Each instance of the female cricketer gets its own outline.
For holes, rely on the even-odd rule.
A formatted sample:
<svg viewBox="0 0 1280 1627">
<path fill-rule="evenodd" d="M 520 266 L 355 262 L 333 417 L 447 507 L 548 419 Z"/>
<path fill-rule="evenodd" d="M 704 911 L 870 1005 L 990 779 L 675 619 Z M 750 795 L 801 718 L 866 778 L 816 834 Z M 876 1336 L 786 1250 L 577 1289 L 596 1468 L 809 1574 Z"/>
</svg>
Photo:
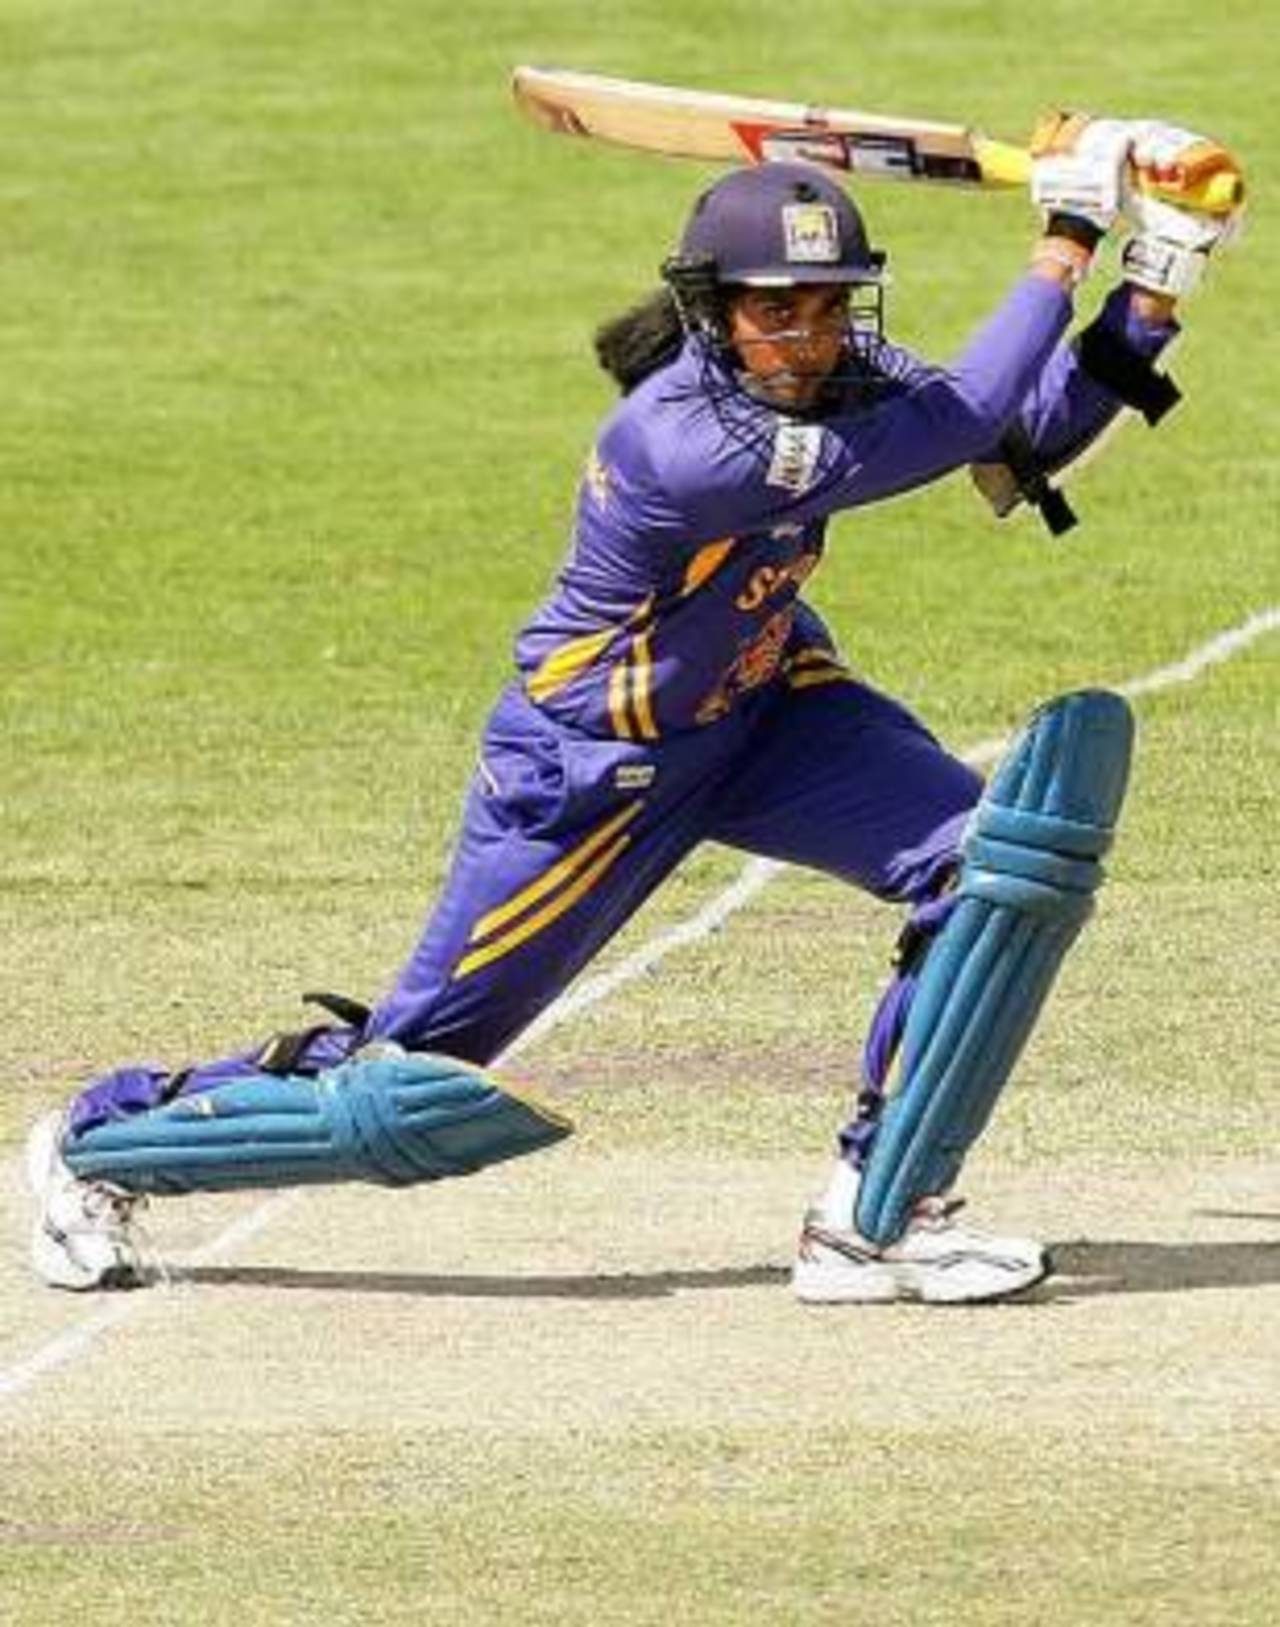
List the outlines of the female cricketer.
<svg viewBox="0 0 1280 1627">
<path fill-rule="evenodd" d="M 1037 132 L 1032 193 L 1041 218 L 1029 266 L 952 365 L 929 366 L 883 336 L 883 263 L 848 195 L 818 168 L 784 162 L 731 172 L 698 198 L 658 295 L 600 330 L 597 353 L 623 389 L 585 464 L 571 546 L 551 592 L 517 637 L 515 675 L 488 718 L 450 875 L 415 951 L 375 1008 L 326 996 L 331 1020 L 232 1057 L 179 1070 L 130 1066 L 100 1077 L 32 1130 L 27 1163 L 38 1206 L 32 1263 L 46 1282 L 68 1289 L 133 1286 L 146 1278 L 132 1213 L 142 1194 L 358 1179 L 402 1184 L 470 1171 L 560 1138 L 568 1121 L 481 1071 L 566 985 L 698 843 L 709 840 L 826 872 L 911 910 L 897 974 L 872 1023 L 861 1089 L 827 1189 L 805 1218 L 792 1282 L 804 1302 L 994 1300 L 1029 1288 L 1050 1269 L 1039 1243 L 971 1230 L 948 1195 L 1090 902 L 1124 785 L 1130 720 L 1119 698 L 1090 690 L 1044 707 L 988 788 L 901 704 L 853 675 L 801 590 L 822 560 L 830 516 L 914 489 L 969 464 L 998 508 L 1026 499 L 1061 526 L 1064 502 L 1047 477 L 1073 460 L 1127 404 L 1156 419 L 1177 393 L 1151 363 L 1176 330 L 1171 312 L 1221 235 L 1221 223 L 1140 196 L 1127 177 L 1200 141 L 1170 126 L 1056 115 Z M 1073 294 L 1117 218 L 1130 222 L 1121 280 L 1084 332 L 1068 338 Z M 898 1088 L 885 1090 L 898 1051 Z"/>
</svg>

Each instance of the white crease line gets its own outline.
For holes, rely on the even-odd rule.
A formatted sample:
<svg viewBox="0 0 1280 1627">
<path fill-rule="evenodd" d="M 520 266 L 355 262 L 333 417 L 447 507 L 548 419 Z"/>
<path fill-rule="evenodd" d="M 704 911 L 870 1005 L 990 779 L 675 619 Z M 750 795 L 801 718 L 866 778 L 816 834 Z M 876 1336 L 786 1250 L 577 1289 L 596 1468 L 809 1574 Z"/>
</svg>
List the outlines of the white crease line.
<svg viewBox="0 0 1280 1627">
<path fill-rule="evenodd" d="M 551 1005 L 502 1055 L 505 1061 L 535 1040 L 651 969 L 674 950 L 702 940 L 757 894 L 785 867 L 772 859 L 753 858 L 733 882 L 692 917 L 664 931 L 607 972 L 588 977 Z M 1280 628 L 1280 606 L 1271 606 L 1255 613 L 1192 650 L 1185 658 L 1116 686 L 1121 694 L 1134 697 L 1193 680 L 1210 666 L 1226 660 L 1269 632 Z M 22 1363 L 0 1373 L 0 1400 L 23 1392 L 44 1375 L 87 1351 L 100 1335 L 122 1324 L 140 1310 L 142 1301 L 128 1297 L 99 1310 L 44 1345 Z M 241 1243 L 264 1229 L 279 1215 L 300 1202 L 304 1188 L 276 1194 L 227 1227 L 210 1242 L 179 1263 L 177 1272 L 227 1256 Z M 1007 736 L 980 741 L 966 751 L 963 758 L 975 767 L 996 759 L 1007 744 Z"/>
<path fill-rule="evenodd" d="M 231 1254 L 240 1244 L 249 1240 L 277 1218 L 300 1203 L 306 1188 L 298 1187 L 277 1192 L 229 1225 L 209 1242 L 181 1257 L 175 1263 L 173 1275 L 176 1281 L 180 1281 L 184 1273 L 199 1267 L 216 1263 Z"/>
<path fill-rule="evenodd" d="M 33 1386 L 46 1373 L 70 1362 L 94 1344 L 98 1337 L 133 1317 L 168 1286 L 180 1286 L 185 1272 L 221 1260 L 301 1200 L 303 1187 L 277 1193 L 234 1221 L 207 1243 L 172 1263 L 172 1284 L 165 1283 L 137 1298 L 125 1293 L 101 1306 L 94 1313 L 39 1348 L 32 1356 L 0 1374 L 0 1400 L 12 1397 Z"/>
<path fill-rule="evenodd" d="M 1193 680 L 1210 666 L 1225 661 L 1266 633 L 1280 628 L 1280 606 L 1272 606 L 1253 614 L 1238 626 L 1225 631 L 1193 651 L 1181 661 L 1162 667 L 1119 686 L 1119 692 L 1128 697 L 1134 697 Z"/>
<path fill-rule="evenodd" d="M 90 1348 L 100 1335 L 128 1320 L 135 1314 L 137 1307 L 133 1299 L 123 1297 L 101 1308 L 85 1319 L 41 1346 L 32 1356 L 0 1374 L 0 1400 L 12 1397 L 31 1387 L 45 1374 L 68 1363 Z"/>
</svg>

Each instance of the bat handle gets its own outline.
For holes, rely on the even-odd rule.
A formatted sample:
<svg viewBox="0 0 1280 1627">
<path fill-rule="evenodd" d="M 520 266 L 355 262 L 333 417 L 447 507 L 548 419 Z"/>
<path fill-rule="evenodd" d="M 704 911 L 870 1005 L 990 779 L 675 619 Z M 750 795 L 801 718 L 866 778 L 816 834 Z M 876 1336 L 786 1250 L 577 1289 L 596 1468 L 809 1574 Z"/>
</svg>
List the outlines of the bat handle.
<svg viewBox="0 0 1280 1627">
<path fill-rule="evenodd" d="M 1030 182 L 1032 159 L 1026 149 L 982 136 L 974 136 L 974 150 L 981 170 L 983 185 L 1017 188 L 1026 188 Z"/>
</svg>

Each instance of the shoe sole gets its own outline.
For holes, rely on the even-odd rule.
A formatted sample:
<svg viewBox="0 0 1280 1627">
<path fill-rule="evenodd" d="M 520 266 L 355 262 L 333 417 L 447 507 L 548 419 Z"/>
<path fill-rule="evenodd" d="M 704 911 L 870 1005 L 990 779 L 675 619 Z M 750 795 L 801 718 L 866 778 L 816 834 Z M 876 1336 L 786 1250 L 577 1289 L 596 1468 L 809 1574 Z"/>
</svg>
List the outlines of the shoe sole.
<svg viewBox="0 0 1280 1627">
<path fill-rule="evenodd" d="M 892 1303 L 904 1298 L 891 1266 L 869 1266 L 850 1271 L 840 1281 L 831 1267 L 814 1266 L 808 1268 L 802 1263 L 797 1263 L 792 1274 L 792 1291 L 798 1301 L 810 1305 Z"/>
<path fill-rule="evenodd" d="M 793 1269 L 792 1291 L 799 1302 L 812 1305 L 834 1304 L 921 1303 L 940 1305 L 974 1305 L 1017 1299 L 1053 1275 L 1053 1258 L 1046 1252 L 1037 1271 L 1022 1273 L 1016 1281 L 1004 1280 L 965 1290 L 961 1279 L 929 1281 L 922 1267 L 890 1262 L 849 1272 L 843 1282 L 830 1267 L 817 1266 L 807 1271 L 801 1262 Z M 936 1266 L 929 1274 L 936 1276 Z"/>
<path fill-rule="evenodd" d="M 33 1127 L 28 1136 L 25 1151 L 25 1171 L 29 1189 L 34 1197 L 42 1202 L 54 1160 L 57 1138 L 61 1120 L 59 1114 L 51 1113 L 41 1118 Z"/>
<path fill-rule="evenodd" d="M 988 1304 L 1018 1299 L 1047 1279 L 1053 1273 L 1053 1261 L 1046 1251 L 1038 1268 L 1009 1274 L 1013 1280 L 991 1283 L 985 1288 L 969 1291 L 948 1285 L 944 1277 L 941 1292 L 925 1290 L 916 1296 L 920 1303 L 965 1305 Z"/>
</svg>

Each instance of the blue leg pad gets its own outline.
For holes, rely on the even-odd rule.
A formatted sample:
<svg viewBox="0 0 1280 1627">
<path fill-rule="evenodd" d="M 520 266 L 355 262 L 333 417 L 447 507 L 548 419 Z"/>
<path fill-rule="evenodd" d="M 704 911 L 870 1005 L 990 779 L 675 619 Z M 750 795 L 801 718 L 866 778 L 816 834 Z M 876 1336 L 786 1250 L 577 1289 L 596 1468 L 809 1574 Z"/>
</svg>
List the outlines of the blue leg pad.
<svg viewBox="0 0 1280 1627">
<path fill-rule="evenodd" d="M 166 1106 L 101 1124 L 68 1138 L 62 1150 L 67 1165 L 81 1178 L 105 1179 L 133 1192 L 173 1193 L 355 1181 L 403 1185 L 461 1175 L 546 1146 L 571 1134 L 571 1121 L 462 1061 L 423 1053 L 354 1060 L 313 1077 L 258 1074 L 177 1099 Z"/>
<path fill-rule="evenodd" d="M 999 766 L 971 820 L 962 848 L 956 907 L 927 953 L 902 1037 L 898 1089 L 884 1110 L 863 1165 L 856 1220 L 861 1234 L 883 1245 L 900 1235 L 917 1200 L 947 1190 L 956 1178 L 967 1150 L 981 1132 L 1041 1009 L 1065 953 L 1089 915 L 1104 874 L 1099 860 L 1110 846 L 1125 792 L 1133 738 L 1132 713 L 1123 698 L 1106 691 L 1085 691 L 1061 697 L 1037 711 Z"/>
</svg>

